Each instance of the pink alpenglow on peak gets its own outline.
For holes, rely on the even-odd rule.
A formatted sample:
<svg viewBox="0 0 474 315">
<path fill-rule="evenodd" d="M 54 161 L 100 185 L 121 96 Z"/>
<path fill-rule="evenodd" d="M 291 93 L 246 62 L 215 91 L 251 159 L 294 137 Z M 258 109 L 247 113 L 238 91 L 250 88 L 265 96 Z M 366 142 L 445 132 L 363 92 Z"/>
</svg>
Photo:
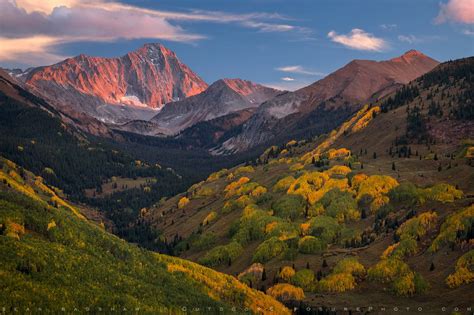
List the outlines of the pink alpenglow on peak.
<svg viewBox="0 0 474 315">
<path fill-rule="evenodd" d="M 122 105 L 119 107 L 126 107 L 152 110 L 161 108 L 167 103 L 183 99 L 203 92 L 209 86 L 186 65 L 179 60 L 174 52 L 159 44 L 146 44 L 139 48 L 121 57 L 113 58 L 94 57 L 83 55 L 67 59 L 59 63 L 49 66 L 35 68 L 22 78 L 27 86 L 33 89 L 59 107 L 68 106 L 104 121 L 113 121 L 124 120 L 113 117 L 117 109 L 109 108 L 107 113 L 99 112 L 104 105 Z M 141 117 L 129 117 L 133 119 Z"/>
</svg>

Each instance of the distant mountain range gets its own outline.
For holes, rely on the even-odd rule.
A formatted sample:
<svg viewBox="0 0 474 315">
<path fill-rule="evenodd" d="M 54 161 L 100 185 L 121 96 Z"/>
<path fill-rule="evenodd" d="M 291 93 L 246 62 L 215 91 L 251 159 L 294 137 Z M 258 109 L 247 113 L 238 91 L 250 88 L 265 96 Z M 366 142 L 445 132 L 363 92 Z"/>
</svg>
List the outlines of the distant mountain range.
<svg viewBox="0 0 474 315">
<path fill-rule="evenodd" d="M 147 44 L 137 50 L 119 58 L 103 58 L 81 55 L 50 66 L 34 68 L 25 71 L 13 70 L 9 73 L 27 90 L 47 100 L 54 108 L 75 118 L 77 124 L 95 135 L 99 130 L 101 135 L 114 134 L 114 130 L 118 130 L 150 136 L 184 137 L 193 134 L 197 145 L 206 143 L 213 155 L 222 155 L 246 151 L 257 146 L 283 142 L 291 138 L 300 138 L 328 132 L 349 117 L 365 103 L 374 102 L 403 85 L 433 69 L 439 62 L 415 50 L 408 51 L 401 56 L 385 61 L 355 60 L 319 81 L 294 92 L 280 91 L 240 79 L 221 79 L 208 86 L 200 77 L 178 59 L 175 53 L 159 44 Z M 201 124 L 197 131 L 196 125 L 213 120 L 212 124 Z M 91 124 L 102 128 L 90 128 Z"/>
<path fill-rule="evenodd" d="M 207 89 L 207 84 L 188 67 L 179 60 L 174 52 L 159 44 L 146 44 L 137 50 L 118 58 L 104 58 L 81 55 L 63 61 L 55 65 L 30 69 L 24 73 L 14 73 L 17 79 L 23 82 L 26 87 L 49 100 L 54 105 L 60 108 L 71 108 L 76 111 L 85 113 L 104 122 L 111 123 L 124 122 L 136 119 L 148 119 L 156 115 L 156 110 L 162 108 L 164 104 L 182 99 L 199 93 Z"/>
<path fill-rule="evenodd" d="M 401 86 L 431 70 L 439 64 L 439 62 L 417 51 L 412 50 L 399 57 L 386 61 L 354 60 L 321 80 L 299 90 L 281 95 L 263 104 L 251 118 L 244 125 L 241 133 L 228 140 L 220 147 L 215 149 L 215 153 L 221 153 L 241 151 L 266 142 L 279 137 L 289 137 L 314 131 L 317 133 L 326 132 L 332 129 L 367 102 L 374 101 Z M 332 123 L 328 123 L 331 119 Z"/>
<path fill-rule="evenodd" d="M 174 135 L 183 130 L 194 125 L 199 122 L 206 121 L 245 109 L 256 108 L 262 103 L 272 98 L 281 92 L 281 91 L 270 88 L 244 80 L 238 79 L 222 79 L 215 82 L 211 85 L 203 92 L 180 101 L 169 103 L 155 116 L 150 120 L 146 133 L 152 135 Z M 143 122 L 132 122 L 126 124 L 125 129 L 132 131 L 131 126 L 137 124 L 142 127 Z"/>
</svg>

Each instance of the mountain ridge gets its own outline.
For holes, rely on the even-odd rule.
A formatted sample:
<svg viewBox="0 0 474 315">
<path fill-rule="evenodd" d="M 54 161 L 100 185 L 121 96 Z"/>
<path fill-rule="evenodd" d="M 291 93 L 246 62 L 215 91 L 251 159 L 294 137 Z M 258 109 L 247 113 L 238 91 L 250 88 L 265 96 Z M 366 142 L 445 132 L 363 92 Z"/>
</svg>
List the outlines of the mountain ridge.
<svg viewBox="0 0 474 315">
<path fill-rule="evenodd" d="M 134 119 L 149 118 L 154 115 L 154 109 L 159 109 L 166 103 L 200 93 L 207 88 L 207 84 L 187 66 L 178 59 L 175 53 L 160 44 L 146 44 L 141 47 L 120 57 L 107 58 L 87 56 L 83 54 L 63 61 L 53 65 L 31 69 L 24 74 L 17 76 L 29 88 L 35 91 L 59 107 L 69 107 L 106 122 L 126 121 Z"/>
<path fill-rule="evenodd" d="M 180 101 L 168 103 L 158 114 L 149 120 L 150 126 L 147 131 L 148 134 L 173 136 L 186 129 L 200 122 L 210 120 L 249 108 L 256 108 L 262 103 L 282 92 L 247 80 L 226 78 L 218 80 L 213 83 L 203 92 Z M 129 122 L 126 127 L 131 127 Z"/>
<path fill-rule="evenodd" d="M 213 149 L 216 153 L 233 152 L 245 150 L 262 143 L 269 141 L 282 130 L 277 127 L 279 121 L 294 114 L 291 124 L 304 119 L 319 107 L 326 109 L 339 109 L 346 107 L 353 111 L 357 110 L 363 103 L 369 101 L 374 94 L 378 94 L 378 97 L 385 95 L 434 68 L 439 62 L 411 49 L 403 55 L 386 61 L 354 60 L 324 78 L 296 91 L 287 93 L 264 103 L 255 114 L 244 126 L 241 134 L 229 140 L 220 147 Z M 325 118 L 319 117 L 320 120 Z M 289 124 L 285 121 L 285 125 Z"/>
</svg>

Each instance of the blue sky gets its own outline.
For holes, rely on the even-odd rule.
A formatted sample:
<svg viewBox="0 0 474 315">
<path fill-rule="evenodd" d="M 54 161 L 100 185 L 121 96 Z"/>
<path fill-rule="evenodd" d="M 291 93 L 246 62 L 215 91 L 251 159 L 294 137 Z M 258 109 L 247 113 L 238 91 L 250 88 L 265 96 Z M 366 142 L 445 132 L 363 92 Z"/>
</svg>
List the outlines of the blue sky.
<svg viewBox="0 0 474 315">
<path fill-rule="evenodd" d="M 135 1 L 79 0 L 48 0 L 39 4 L 33 0 L 0 0 L 0 67 L 23 67 L 54 63 L 66 57 L 82 53 L 98 56 L 120 56 L 148 42 L 160 42 L 177 53 L 180 59 L 210 84 L 220 78 L 237 77 L 285 89 L 293 89 L 310 84 L 354 59 L 384 60 L 397 56 L 410 49 L 416 49 L 438 60 L 442 61 L 474 55 L 474 0 L 260 0 L 171 0 L 161 1 L 143 0 Z"/>
</svg>

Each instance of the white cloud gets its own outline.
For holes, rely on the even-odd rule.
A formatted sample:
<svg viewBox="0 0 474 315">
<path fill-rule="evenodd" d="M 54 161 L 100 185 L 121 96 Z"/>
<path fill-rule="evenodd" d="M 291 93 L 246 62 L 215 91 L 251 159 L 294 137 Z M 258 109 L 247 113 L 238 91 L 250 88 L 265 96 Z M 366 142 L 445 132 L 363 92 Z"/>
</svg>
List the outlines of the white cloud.
<svg viewBox="0 0 474 315">
<path fill-rule="evenodd" d="M 356 29 L 352 29 L 350 33 L 346 35 L 342 34 L 338 34 L 334 31 L 329 31 L 328 36 L 332 41 L 343 45 L 349 48 L 359 50 L 377 51 L 381 51 L 387 48 L 388 44 L 383 39 L 375 37 L 374 35 L 366 32 L 364 30 L 355 28 Z"/>
<path fill-rule="evenodd" d="M 444 23 L 448 21 L 467 24 L 474 24 L 474 0 L 448 0 L 448 3 L 440 3 L 440 11 L 438 15 L 435 19 L 435 23 Z"/>
<path fill-rule="evenodd" d="M 291 66 L 286 66 L 275 68 L 277 70 L 282 72 L 307 75 L 317 76 L 321 76 L 325 75 L 324 73 L 312 71 L 305 69 L 303 66 L 299 65 L 295 65 Z"/>
<path fill-rule="evenodd" d="M 421 41 L 420 39 L 415 36 L 411 34 L 409 35 L 399 35 L 398 37 L 399 41 L 404 42 L 411 44 L 413 44 Z"/>
<path fill-rule="evenodd" d="M 474 36 L 474 31 L 468 29 L 466 29 L 461 32 L 465 35 L 472 36 Z"/>
<path fill-rule="evenodd" d="M 295 81 L 295 79 L 291 77 L 282 77 L 281 80 L 284 81 L 290 82 L 291 81 Z"/>
</svg>

